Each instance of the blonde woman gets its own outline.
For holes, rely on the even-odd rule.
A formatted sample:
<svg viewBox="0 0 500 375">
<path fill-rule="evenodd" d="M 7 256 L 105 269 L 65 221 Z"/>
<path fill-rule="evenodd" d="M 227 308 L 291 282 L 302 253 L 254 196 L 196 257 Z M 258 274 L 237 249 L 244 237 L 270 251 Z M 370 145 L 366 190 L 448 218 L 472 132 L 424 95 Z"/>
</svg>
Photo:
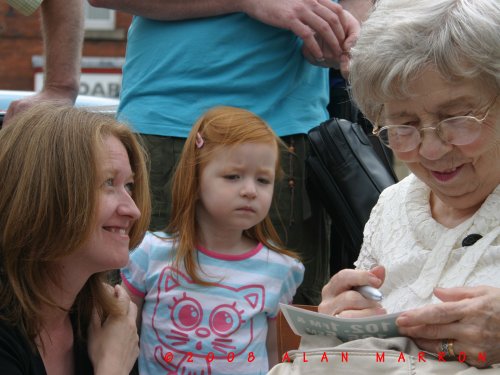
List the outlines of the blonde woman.
<svg viewBox="0 0 500 375">
<path fill-rule="evenodd" d="M 3 373 L 12 375 L 129 374 L 138 353 L 138 338 L 135 326 L 136 308 L 121 287 L 105 286 L 105 272 L 127 264 L 129 249 L 141 242 L 149 221 L 149 196 L 144 154 L 135 137 L 127 127 L 108 117 L 72 108 L 38 105 L 15 117 L 10 126 L 0 131 L 0 172 L 2 179 L 0 186 L 0 310 L 0 367 Z"/>
</svg>

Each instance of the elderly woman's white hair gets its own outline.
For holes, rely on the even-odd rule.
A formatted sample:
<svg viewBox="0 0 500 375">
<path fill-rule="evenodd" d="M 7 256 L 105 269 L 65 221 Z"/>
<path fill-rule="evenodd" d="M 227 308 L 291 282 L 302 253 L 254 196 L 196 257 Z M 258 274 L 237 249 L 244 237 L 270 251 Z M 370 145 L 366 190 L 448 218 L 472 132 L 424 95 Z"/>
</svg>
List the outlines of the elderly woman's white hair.
<svg viewBox="0 0 500 375">
<path fill-rule="evenodd" d="M 372 14 L 363 25 L 359 39 L 352 51 L 352 61 L 350 70 L 351 90 L 353 98 L 366 117 L 373 121 L 376 117 L 383 103 L 389 99 L 411 97 L 408 87 L 412 80 L 418 79 L 421 72 L 429 67 L 433 67 L 446 79 L 451 81 L 462 78 L 479 79 L 500 90 L 500 0 L 380 0 Z"/>
</svg>

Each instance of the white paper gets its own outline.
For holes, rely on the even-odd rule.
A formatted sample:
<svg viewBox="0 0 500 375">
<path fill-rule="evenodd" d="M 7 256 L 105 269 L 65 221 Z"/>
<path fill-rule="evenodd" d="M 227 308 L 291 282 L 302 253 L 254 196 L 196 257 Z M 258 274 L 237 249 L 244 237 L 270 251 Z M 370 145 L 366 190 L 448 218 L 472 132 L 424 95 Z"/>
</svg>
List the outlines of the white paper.
<svg viewBox="0 0 500 375">
<path fill-rule="evenodd" d="M 372 316 L 367 318 L 348 318 L 336 317 L 307 310 L 284 304 L 280 304 L 281 310 L 294 333 L 299 336 L 306 334 L 311 335 L 324 335 L 328 336 L 332 335 L 337 337 L 344 342 L 363 338 L 372 337 L 384 338 L 401 336 L 398 331 L 395 320 L 402 312 L 383 315 Z"/>
</svg>

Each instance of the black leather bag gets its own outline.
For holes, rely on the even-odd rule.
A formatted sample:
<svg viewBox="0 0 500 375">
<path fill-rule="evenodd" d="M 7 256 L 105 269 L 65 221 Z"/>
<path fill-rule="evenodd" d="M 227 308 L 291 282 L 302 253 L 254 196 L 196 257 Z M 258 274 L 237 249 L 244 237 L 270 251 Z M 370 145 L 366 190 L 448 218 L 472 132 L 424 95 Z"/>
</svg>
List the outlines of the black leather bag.
<svg viewBox="0 0 500 375">
<path fill-rule="evenodd" d="M 370 140 L 361 126 L 346 120 L 333 118 L 311 129 L 308 134 L 310 146 L 310 153 L 306 160 L 308 176 L 308 187 L 311 193 L 317 195 L 332 218 L 332 238 L 331 273 L 346 267 L 352 268 L 352 263 L 356 260 L 360 250 L 363 238 L 363 229 L 380 194 L 385 188 L 397 182 L 397 178 L 392 169 L 390 161 L 382 146 L 377 138 Z M 381 148 L 376 151 L 372 143 Z"/>
</svg>

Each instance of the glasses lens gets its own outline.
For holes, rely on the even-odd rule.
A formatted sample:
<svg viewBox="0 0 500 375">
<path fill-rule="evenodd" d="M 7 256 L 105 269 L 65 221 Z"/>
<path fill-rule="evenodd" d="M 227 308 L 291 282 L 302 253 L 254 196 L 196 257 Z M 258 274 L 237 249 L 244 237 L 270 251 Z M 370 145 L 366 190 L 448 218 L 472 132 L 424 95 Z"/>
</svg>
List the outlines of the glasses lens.
<svg viewBox="0 0 500 375">
<path fill-rule="evenodd" d="M 412 150 L 417 147 L 420 141 L 420 137 L 419 133 L 415 127 L 409 126 L 402 125 L 398 126 L 389 126 L 384 128 L 380 130 L 379 135 L 380 138 L 383 143 L 395 151 L 405 152 Z"/>
<path fill-rule="evenodd" d="M 447 119 L 442 121 L 440 125 L 441 131 L 441 135 L 444 141 L 454 145 L 463 145 L 470 144 L 478 138 L 481 128 L 481 124 L 473 117 L 462 116 Z"/>
</svg>

